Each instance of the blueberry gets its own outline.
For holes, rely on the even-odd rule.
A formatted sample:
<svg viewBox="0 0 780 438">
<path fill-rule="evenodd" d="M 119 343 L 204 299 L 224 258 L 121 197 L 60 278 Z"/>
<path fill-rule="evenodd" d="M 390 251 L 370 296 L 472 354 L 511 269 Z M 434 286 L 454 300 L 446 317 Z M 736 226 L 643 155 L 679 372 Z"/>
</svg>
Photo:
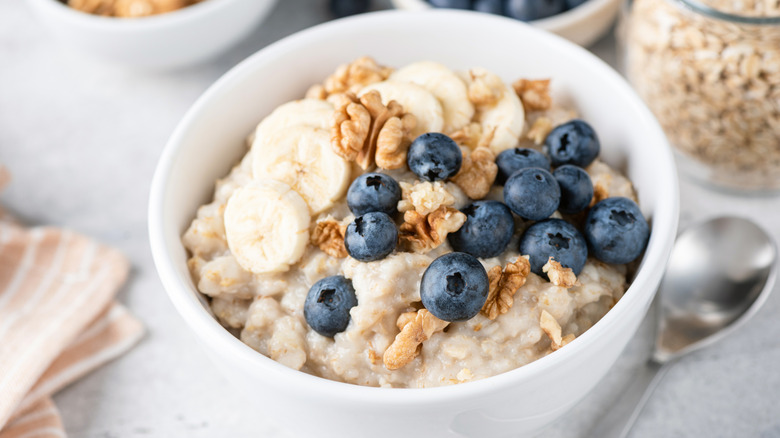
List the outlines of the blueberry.
<svg viewBox="0 0 780 438">
<path fill-rule="evenodd" d="M 435 316 L 446 321 L 465 321 L 478 314 L 486 300 L 489 287 L 487 274 L 481 263 L 474 257 L 465 253 L 453 252 L 439 257 L 430 264 L 423 275 L 420 287 L 420 294 L 423 306 Z"/>
<path fill-rule="evenodd" d="M 473 9 L 476 11 L 495 14 L 499 15 L 503 15 L 504 11 L 503 4 L 503 0 L 475 0 L 473 4 Z"/>
<path fill-rule="evenodd" d="M 572 9 L 586 2 L 588 0 L 565 0 L 566 8 L 568 9 Z"/>
<path fill-rule="evenodd" d="M 628 198 L 620 197 L 613 197 L 604 200 L 596 204 L 590 211 L 586 219 L 584 230 L 585 237 L 594 256 L 604 262 L 614 264 L 624 264 L 635 260 L 645 249 L 649 236 L 649 227 L 637 204 Z"/>
<path fill-rule="evenodd" d="M 336 17 L 342 17 L 354 15 L 367 12 L 370 2 L 369 0 L 330 0 L 329 4 L 331 13 Z"/>
<path fill-rule="evenodd" d="M 370 212 L 379 211 L 392 216 L 397 212 L 397 205 L 401 198 L 401 190 L 399 184 L 391 177 L 385 174 L 379 173 L 367 173 L 360 176 L 352 182 L 348 190 L 346 198 L 349 207 L 353 214 L 360 216 Z"/>
<path fill-rule="evenodd" d="M 572 121 L 559 125 L 552 130 L 545 139 L 545 144 L 549 151 L 550 157 L 553 165 L 558 166 L 566 164 L 573 164 L 584 168 L 590 164 L 599 154 L 600 150 L 600 142 L 593 128 L 587 123 L 581 120 L 572 120 Z"/>
<path fill-rule="evenodd" d="M 467 253 L 473 256 L 483 258 L 495 257 L 503 253 L 514 233 L 514 220 L 510 209 L 502 203 L 497 201 L 475 201 L 461 211 L 468 217 L 466 221 L 460 229 L 448 235 L 449 242 L 454 250 Z"/>
<path fill-rule="evenodd" d="M 431 5 L 438 8 L 447 8 L 466 9 L 470 9 L 472 1 L 470 0 L 428 0 Z"/>
<path fill-rule="evenodd" d="M 541 220 L 547 218 L 557 210 L 560 202 L 561 192 L 557 181 L 549 171 L 539 168 L 528 168 L 517 171 L 506 182 L 503 189 L 504 203 L 515 213 L 524 219 L 533 220 Z"/>
<path fill-rule="evenodd" d="M 366 262 L 383 259 L 395 249 L 398 238 L 398 230 L 391 217 L 385 213 L 379 212 L 370 212 L 357 218 L 347 226 L 344 240 L 346 249 L 350 256 L 358 260 Z"/>
<path fill-rule="evenodd" d="M 520 240 L 519 247 L 520 253 L 530 257 L 531 271 L 546 278 L 542 270 L 543 266 L 548 262 L 549 257 L 552 257 L 564 267 L 571 268 L 576 276 L 580 273 L 587 259 L 588 253 L 587 244 L 581 233 L 572 225 L 562 219 L 548 219 L 534 224 L 525 231 Z"/>
<path fill-rule="evenodd" d="M 496 180 L 498 184 L 504 184 L 511 175 L 518 170 L 525 168 L 534 167 L 541 168 L 546 170 L 550 170 L 550 163 L 546 156 L 542 153 L 533 149 L 527 148 L 514 148 L 503 151 L 496 157 L 496 163 L 498 167 L 498 171 Z"/>
<path fill-rule="evenodd" d="M 421 135 L 414 140 L 410 146 L 407 157 L 407 163 L 410 169 L 419 177 L 428 181 L 443 180 L 456 174 L 460 169 L 462 162 L 462 152 L 456 143 L 449 137 L 440 133 L 427 133 Z"/>
<path fill-rule="evenodd" d="M 561 192 L 561 200 L 558 209 L 561 213 L 568 214 L 572 214 L 577 213 L 585 209 L 590 203 L 594 193 L 592 182 L 586 171 L 579 167 L 572 165 L 564 165 L 555 169 L 553 175 L 558 182 Z"/>
<path fill-rule="evenodd" d="M 350 320 L 350 309 L 358 304 L 355 291 L 350 280 L 341 275 L 337 275 L 324 278 L 315 283 L 308 292 L 304 305 L 304 317 L 311 328 L 323 336 L 330 337 L 345 330 Z"/>
<path fill-rule="evenodd" d="M 564 0 L 507 0 L 505 4 L 505 15 L 524 21 L 530 21 L 555 15 L 565 10 L 565 5 Z"/>
</svg>

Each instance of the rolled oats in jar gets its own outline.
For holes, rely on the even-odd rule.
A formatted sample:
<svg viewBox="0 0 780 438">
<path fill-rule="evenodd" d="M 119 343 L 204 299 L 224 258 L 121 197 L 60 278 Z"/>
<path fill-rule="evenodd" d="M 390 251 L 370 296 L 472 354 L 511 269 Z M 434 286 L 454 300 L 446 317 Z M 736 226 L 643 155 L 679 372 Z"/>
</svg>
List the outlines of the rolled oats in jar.
<svg viewBox="0 0 780 438">
<path fill-rule="evenodd" d="M 678 165 L 689 176 L 727 188 L 766 191 L 780 190 L 780 0 L 633 0 L 624 13 L 621 30 L 624 45 L 625 65 L 628 78 L 659 120 L 677 153 Z"/>
</svg>

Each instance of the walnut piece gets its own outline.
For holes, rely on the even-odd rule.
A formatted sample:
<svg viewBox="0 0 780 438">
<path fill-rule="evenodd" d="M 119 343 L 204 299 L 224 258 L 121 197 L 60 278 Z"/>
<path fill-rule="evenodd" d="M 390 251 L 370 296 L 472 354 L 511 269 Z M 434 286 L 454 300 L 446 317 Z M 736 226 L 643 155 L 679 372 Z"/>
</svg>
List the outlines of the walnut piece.
<svg viewBox="0 0 780 438">
<path fill-rule="evenodd" d="M 413 184 L 402 182 L 399 183 L 402 191 L 402 197 L 397 206 L 398 211 L 403 212 L 413 210 L 422 215 L 426 215 L 436 210 L 442 206 L 448 207 L 454 205 L 455 199 L 453 195 L 447 191 L 443 183 L 437 181 L 432 183 L 425 181 L 418 181 Z"/>
<path fill-rule="evenodd" d="M 500 77 L 482 68 L 473 68 L 468 73 L 468 96 L 470 101 L 476 106 L 490 106 L 494 105 L 503 97 L 505 89 L 505 85 Z"/>
<path fill-rule="evenodd" d="M 317 222 L 316 223 L 312 232 L 310 240 L 313 245 L 319 247 L 322 251 L 331 256 L 337 258 L 345 258 L 348 254 L 344 244 L 344 240 L 347 224 L 340 222 L 329 216 Z"/>
<path fill-rule="evenodd" d="M 473 122 L 460 129 L 451 133 L 449 135 L 457 144 L 465 146 L 471 149 L 475 149 L 480 143 L 482 136 L 482 125 L 479 123 Z"/>
<path fill-rule="evenodd" d="M 489 148 L 480 146 L 470 153 L 464 150 L 462 165 L 460 171 L 456 175 L 452 177 L 452 181 L 461 188 L 468 197 L 472 199 L 482 199 L 488 194 L 496 178 L 498 168 L 495 162 L 495 156 Z"/>
<path fill-rule="evenodd" d="M 612 175 L 607 173 L 603 173 L 594 178 L 593 185 L 594 189 L 594 193 L 589 206 L 591 207 L 602 200 L 607 199 L 610 195 L 609 187 L 611 186 L 612 182 Z"/>
<path fill-rule="evenodd" d="M 390 117 L 384 124 L 379 132 L 376 142 L 375 160 L 377 167 L 385 169 L 397 169 L 406 165 L 407 151 L 411 142 L 411 131 L 416 127 L 416 119 L 414 115 L 407 113 L 400 117 Z M 396 103 L 392 100 L 390 104 Z"/>
<path fill-rule="evenodd" d="M 562 337 L 562 330 L 560 325 L 556 319 L 551 314 L 545 310 L 542 309 L 540 319 L 540 327 L 551 340 L 551 349 L 555 351 L 561 348 L 575 339 L 575 334 L 570 334 Z"/>
<path fill-rule="evenodd" d="M 411 132 L 416 125 L 416 119 L 412 114 L 404 113 L 403 107 L 396 101 L 391 101 L 386 105 L 382 104 L 381 95 L 374 90 L 364 94 L 359 100 L 354 94 L 348 93 L 333 95 L 333 101 L 335 109 L 331 122 L 331 145 L 335 153 L 349 161 L 354 161 L 364 169 L 367 169 L 375 164 L 384 169 L 394 169 L 402 167 L 405 163 L 407 150 L 411 141 Z"/>
<path fill-rule="evenodd" d="M 337 68 L 335 72 L 328 77 L 323 84 L 323 88 L 326 94 L 341 93 L 358 93 L 361 89 L 370 84 L 383 81 L 389 77 L 394 69 L 379 65 L 372 57 L 365 56 L 357 59 L 351 63 L 342 65 Z"/>
<path fill-rule="evenodd" d="M 554 127 L 552 122 L 549 118 L 545 117 L 540 117 L 534 121 L 534 122 L 527 134 L 527 138 L 531 140 L 537 145 L 541 145 L 545 140 L 548 135 Z"/>
<path fill-rule="evenodd" d="M 530 273 L 530 264 L 528 256 L 519 256 L 514 263 L 508 263 L 502 270 L 501 266 L 495 266 L 488 271 L 489 287 L 489 291 L 487 299 L 481 310 L 482 314 L 492 320 L 496 318 L 499 314 L 504 314 L 512 307 L 514 294 L 525 284 L 527 278 Z"/>
<path fill-rule="evenodd" d="M 427 215 L 423 215 L 414 210 L 404 212 L 404 222 L 399 228 L 400 247 L 407 251 L 422 253 L 432 250 L 442 244 L 449 233 L 456 231 L 466 222 L 466 215 L 451 207 L 442 206 Z"/>
<path fill-rule="evenodd" d="M 383 356 L 383 362 L 388 370 L 395 370 L 404 366 L 413 360 L 418 354 L 418 347 L 435 333 L 444 329 L 449 323 L 438 318 L 425 309 L 421 309 L 416 312 L 405 313 L 399 316 L 398 323 L 401 330 L 389 347 L 388 347 Z"/>
<path fill-rule="evenodd" d="M 355 161 L 364 148 L 368 138 L 371 125 L 371 116 L 367 109 L 357 101 L 354 95 L 341 94 L 337 96 L 334 102 L 335 110 L 331 119 L 331 146 L 334 152 L 346 160 L 351 161 Z"/>
<path fill-rule="evenodd" d="M 304 97 L 308 99 L 313 99 L 324 100 L 329 96 L 323 85 L 319 84 L 315 84 L 310 87 L 306 92 Z"/>
<path fill-rule="evenodd" d="M 552 99 L 549 92 L 550 79 L 536 80 L 520 79 L 515 82 L 512 85 L 516 93 L 520 98 L 526 112 L 539 111 L 549 110 L 552 104 Z"/>
<path fill-rule="evenodd" d="M 543 267 L 543 272 L 547 274 L 552 284 L 559 287 L 562 287 L 567 289 L 576 286 L 580 284 L 577 280 L 576 276 L 571 268 L 564 268 L 559 262 L 555 261 L 553 257 L 549 257 L 548 261 Z"/>
</svg>

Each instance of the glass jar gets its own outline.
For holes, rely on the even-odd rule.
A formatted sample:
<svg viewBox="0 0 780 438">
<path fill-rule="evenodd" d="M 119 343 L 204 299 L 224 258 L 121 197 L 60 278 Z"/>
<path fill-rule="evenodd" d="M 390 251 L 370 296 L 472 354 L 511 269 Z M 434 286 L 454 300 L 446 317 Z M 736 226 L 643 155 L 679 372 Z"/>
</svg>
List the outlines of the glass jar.
<svg viewBox="0 0 780 438">
<path fill-rule="evenodd" d="M 678 165 L 684 174 L 725 188 L 777 192 L 780 188 L 780 2 L 772 0 L 629 0 L 624 9 L 619 30 L 625 71 L 629 80 L 659 120 L 676 152 Z"/>
</svg>

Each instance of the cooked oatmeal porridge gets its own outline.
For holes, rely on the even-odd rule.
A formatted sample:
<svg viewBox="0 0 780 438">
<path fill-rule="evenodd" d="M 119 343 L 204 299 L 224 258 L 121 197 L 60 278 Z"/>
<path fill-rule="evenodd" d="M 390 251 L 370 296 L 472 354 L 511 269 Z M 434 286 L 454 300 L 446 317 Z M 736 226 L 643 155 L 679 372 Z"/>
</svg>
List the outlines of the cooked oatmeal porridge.
<svg viewBox="0 0 780 438">
<path fill-rule="evenodd" d="M 182 240 L 192 256 L 187 263 L 199 291 L 209 297 L 212 311 L 222 325 L 255 350 L 291 368 L 333 380 L 363 385 L 387 387 L 433 387 L 480 379 L 517 368 L 565 346 L 599 320 L 620 299 L 627 287 L 627 263 L 642 254 L 649 230 L 637 208 L 634 188 L 628 179 L 598 159 L 598 138 L 573 110 L 556 106 L 550 97 L 548 80 L 519 80 L 511 86 L 484 68 L 456 73 L 434 62 L 419 62 L 394 70 L 362 57 L 311 88 L 304 99 L 283 104 L 261 121 L 249 140 L 250 150 L 225 178 L 217 181 L 213 202 L 202 206 Z M 616 237 L 606 232 L 629 222 L 644 226 Z M 519 165 L 535 158 L 547 165 Z"/>
</svg>

